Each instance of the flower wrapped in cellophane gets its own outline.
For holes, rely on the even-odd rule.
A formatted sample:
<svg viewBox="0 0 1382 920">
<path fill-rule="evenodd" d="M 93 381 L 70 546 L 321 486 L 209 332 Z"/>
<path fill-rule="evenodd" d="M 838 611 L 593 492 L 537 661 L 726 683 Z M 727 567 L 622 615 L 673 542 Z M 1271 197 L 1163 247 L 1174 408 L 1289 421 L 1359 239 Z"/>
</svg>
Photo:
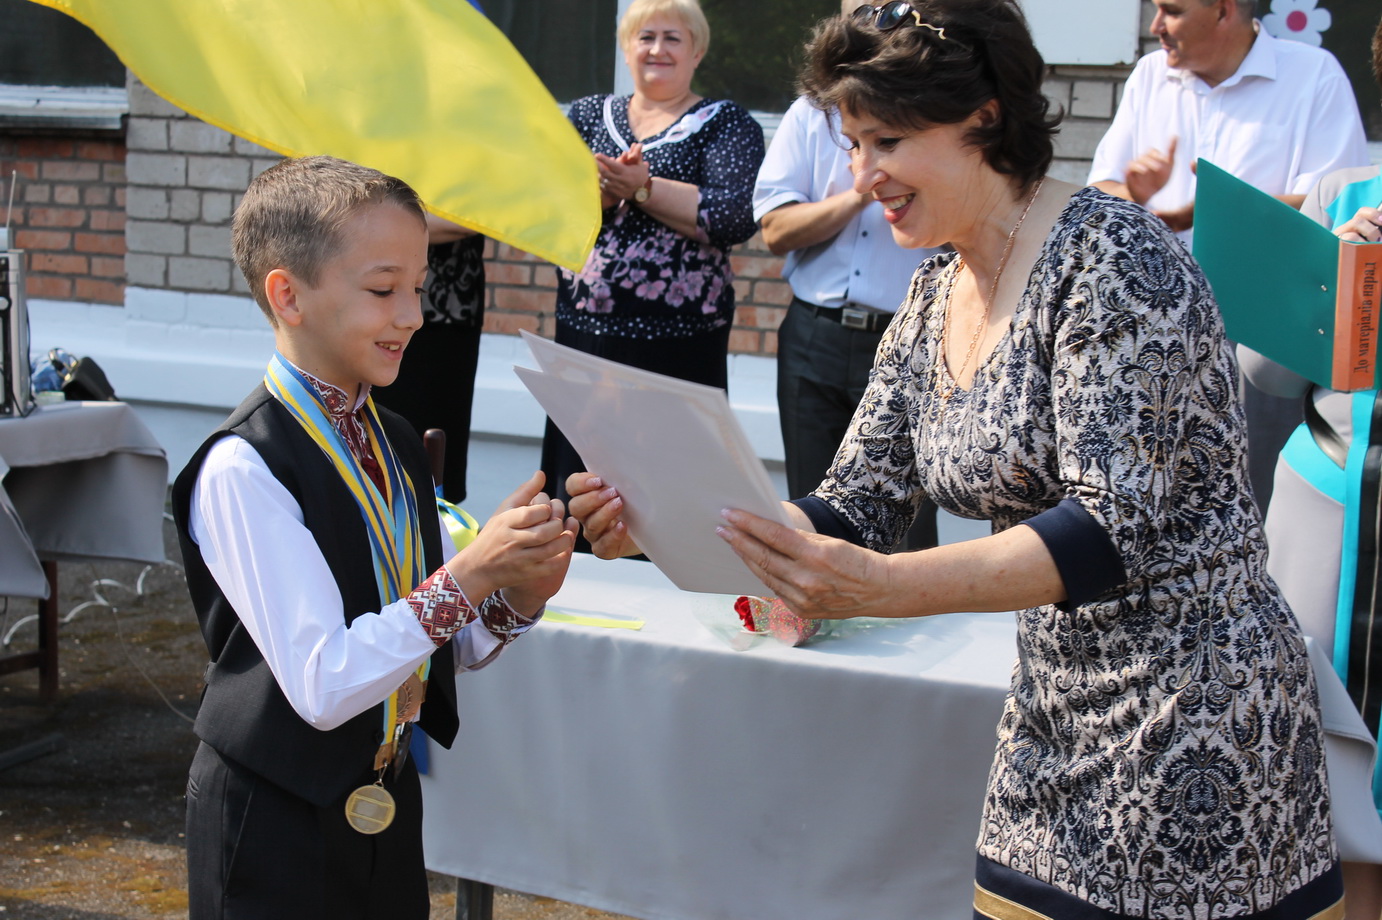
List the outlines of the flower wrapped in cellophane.
<svg viewBox="0 0 1382 920">
<path fill-rule="evenodd" d="M 900 621 L 893 619 L 865 617 L 842 619 L 811 619 L 797 615 L 778 598 L 768 597 L 704 594 L 692 594 L 690 609 L 693 615 L 710 633 L 736 651 L 746 651 L 766 642 L 775 641 L 790 647 L 798 647 L 823 641 L 844 638 L 878 626 L 895 625 Z"/>
<path fill-rule="evenodd" d="M 787 645 L 795 647 L 806 643 L 821 633 L 825 621 L 801 617 L 794 613 L 778 598 L 766 598 L 750 596 L 739 596 L 734 603 L 734 609 L 744 630 L 758 635 L 767 634 Z"/>
</svg>

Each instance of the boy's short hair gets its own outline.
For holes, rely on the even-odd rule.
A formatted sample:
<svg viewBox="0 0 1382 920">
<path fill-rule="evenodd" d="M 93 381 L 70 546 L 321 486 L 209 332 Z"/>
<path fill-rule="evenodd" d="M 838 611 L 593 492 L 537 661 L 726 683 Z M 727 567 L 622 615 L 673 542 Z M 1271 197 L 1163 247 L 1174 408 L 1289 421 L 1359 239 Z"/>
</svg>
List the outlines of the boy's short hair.
<svg viewBox="0 0 1382 920">
<path fill-rule="evenodd" d="M 403 181 L 367 167 L 329 156 L 282 159 L 252 180 L 233 216 L 231 252 L 261 309 L 275 326 L 276 319 L 264 292 L 264 278 L 275 269 L 284 268 L 315 287 L 325 264 L 343 244 L 342 231 L 347 222 L 365 207 L 389 202 L 416 214 L 425 227 L 425 212 L 417 193 Z"/>
</svg>

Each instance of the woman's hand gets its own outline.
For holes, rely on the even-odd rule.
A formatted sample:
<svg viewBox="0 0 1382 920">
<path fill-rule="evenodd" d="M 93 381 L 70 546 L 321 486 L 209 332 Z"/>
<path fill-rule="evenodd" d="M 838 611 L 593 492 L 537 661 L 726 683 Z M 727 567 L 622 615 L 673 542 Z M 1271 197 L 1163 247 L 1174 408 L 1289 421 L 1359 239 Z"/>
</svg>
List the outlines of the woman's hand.
<svg viewBox="0 0 1382 920">
<path fill-rule="evenodd" d="M 476 235 L 476 231 L 435 216 L 429 212 L 425 215 L 427 225 L 429 246 L 453 242 Z"/>
<path fill-rule="evenodd" d="M 602 195 L 610 196 L 614 201 L 631 199 L 637 189 L 645 186 L 651 175 L 650 166 L 642 159 L 642 145 L 637 143 L 618 157 L 612 157 L 599 153 L 594 154 L 599 172 Z"/>
<path fill-rule="evenodd" d="M 1342 240 L 1353 242 L 1377 242 L 1382 241 L 1382 209 L 1364 206 L 1360 208 L 1352 218 L 1333 232 Z"/>
<path fill-rule="evenodd" d="M 726 522 L 717 531 L 759 579 L 796 614 L 809 618 L 840 619 L 861 616 L 888 616 L 911 615 L 903 606 L 903 598 L 892 597 L 897 557 L 890 557 L 829 537 L 799 531 L 740 510 L 728 510 L 724 515 Z"/>
<path fill-rule="evenodd" d="M 585 471 L 569 475 L 566 485 L 570 498 L 570 512 L 583 528 L 596 556 L 605 559 L 638 554 L 639 550 L 622 519 L 623 501 L 614 487 L 606 487 L 601 479 Z"/>
<path fill-rule="evenodd" d="M 661 177 L 648 198 L 637 206 L 645 213 L 683 236 L 703 243 L 708 242 L 708 236 L 698 222 L 701 192 L 697 185 Z M 631 200 L 638 189 L 644 187 L 650 181 L 651 173 L 649 165 L 643 160 L 641 144 L 636 143 L 617 158 L 598 153 L 594 154 L 599 168 L 603 207 L 607 210 L 626 200 Z"/>
</svg>

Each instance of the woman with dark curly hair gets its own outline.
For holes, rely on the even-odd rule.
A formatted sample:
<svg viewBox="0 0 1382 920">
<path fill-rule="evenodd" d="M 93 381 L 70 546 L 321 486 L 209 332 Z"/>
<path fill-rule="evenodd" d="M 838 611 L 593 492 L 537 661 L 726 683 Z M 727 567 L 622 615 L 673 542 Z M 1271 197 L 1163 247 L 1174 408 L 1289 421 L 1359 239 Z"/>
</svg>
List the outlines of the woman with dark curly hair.
<svg viewBox="0 0 1382 920">
<path fill-rule="evenodd" d="M 801 88 L 819 107 L 839 107 L 859 190 L 883 202 L 896 240 L 908 247 L 954 246 L 923 263 L 879 347 L 871 382 L 826 480 L 816 492 L 787 506 L 795 529 L 730 509 L 720 531 L 752 571 L 795 611 L 808 617 L 923 616 L 962 611 L 1016 611 L 1018 658 L 1002 719 L 977 842 L 975 918 L 1302 918 L 1339 916 L 1342 895 L 1329 809 L 1316 686 L 1297 622 L 1268 576 L 1260 518 L 1246 484 L 1244 422 L 1237 395 L 1237 368 L 1210 288 L 1188 252 L 1162 222 L 1130 202 L 1047 178 L 1056 123 L 1041 89 L 1045 68 L 1015 0 L 900 0 L 821 23 L 810 46 Z M 617 491 L 579 473 L 568 480 L 576 514 L 601 557 L 633 552 Z M 886 556 L 927 497 L 952 514 L 994 522 L 990 537 Z"/>
</svg>

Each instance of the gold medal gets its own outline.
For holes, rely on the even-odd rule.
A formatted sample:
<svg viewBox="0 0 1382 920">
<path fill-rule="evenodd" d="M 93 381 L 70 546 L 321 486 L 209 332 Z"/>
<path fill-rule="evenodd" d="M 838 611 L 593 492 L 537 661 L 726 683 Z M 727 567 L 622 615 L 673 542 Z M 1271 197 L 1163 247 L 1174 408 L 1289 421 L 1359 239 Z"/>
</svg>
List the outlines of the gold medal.
<svg viewBox="0 0 1382 920">
<path fill-rule="evenodd" d="M 345 818 L 352 828 L 363 834 L 372 835 L 384 831 L 393 821 L 396 811 L 396 805 L 392 796 L 382 785 L 373 784 L 359 787 L 350 794 L 345 805 Z"/>
</svg>

